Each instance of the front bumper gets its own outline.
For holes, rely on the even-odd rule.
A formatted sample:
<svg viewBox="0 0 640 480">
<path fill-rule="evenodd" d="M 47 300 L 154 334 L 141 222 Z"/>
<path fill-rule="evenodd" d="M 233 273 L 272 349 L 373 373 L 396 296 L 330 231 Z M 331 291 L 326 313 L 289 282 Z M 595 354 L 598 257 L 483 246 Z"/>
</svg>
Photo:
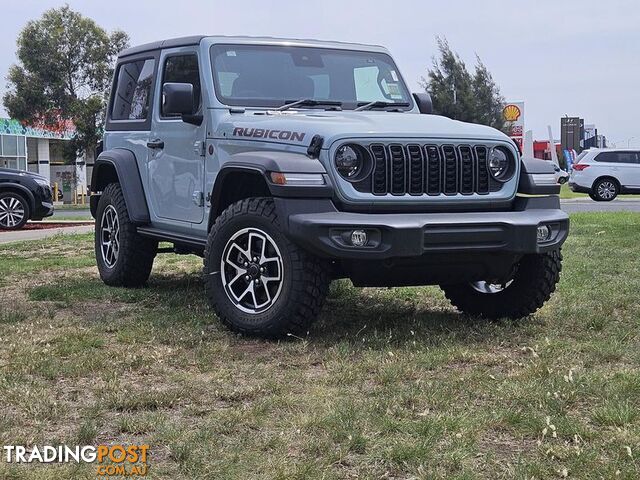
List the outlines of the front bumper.
<svg viewBox="0 0 640 480">
<path fill-rule="evenodd" d="M 45 202 L 41 202 L 37 204 L 35 209 L 31 216 L 31 220 L 40 220 L 46 217 L 51 217 L 54 213 L 54 207 L 52 203 Z"/>
<path fill-rule="evenodd" d="M 567 238 L 569 226 L 569 216 L 559 208 L 550 208 L 548 203 L 542 208 L 529 208 L 517 211 L 458 213 L 374 213 L 352 213 L 338 211 L 330 200 L 276 199 L 280 216 L 286 218 L 286 230 L 290 238 L 304 248 L 322 257 L 345 259 L 385 259 L 401 257 L 416 257 L 431 253 L 438 254 L 501 252 L 517 254 L 540 253 L 559 248 Z M 364 230 L 367 234 L 370 243 L 363 247 L 355 247 L 350 244 L 350 235 L 353 230 Z M 552 232 L 549 240 L 539 243 L 536 238 L 538 225 L 548 225 Z"/>
</svg>

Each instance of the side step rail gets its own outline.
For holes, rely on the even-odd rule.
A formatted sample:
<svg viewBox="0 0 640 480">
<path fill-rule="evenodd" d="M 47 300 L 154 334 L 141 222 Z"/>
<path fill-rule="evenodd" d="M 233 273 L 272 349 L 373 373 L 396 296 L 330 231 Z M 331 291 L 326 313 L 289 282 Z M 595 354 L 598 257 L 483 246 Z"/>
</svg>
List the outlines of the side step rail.
<svg viewBox="0 0 640 480">
<path fill-rule="evenodd" d="M 204 251 L 206 244 L 206 239 L 181 234 L 167 231 L 151 227 L 138 227 L 137 232 L 142 236 L 156 239 L 160 241 L 171 242 L 177 245 L 191 248 L 197 251 Z"/>
</svg>

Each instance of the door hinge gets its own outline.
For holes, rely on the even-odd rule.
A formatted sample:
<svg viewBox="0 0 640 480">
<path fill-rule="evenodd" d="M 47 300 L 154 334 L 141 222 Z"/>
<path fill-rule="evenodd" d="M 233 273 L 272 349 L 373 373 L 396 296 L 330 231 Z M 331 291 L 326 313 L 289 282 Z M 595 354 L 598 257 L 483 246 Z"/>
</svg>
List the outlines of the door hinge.
<svg viewBox="0 0 640 480">
<path fill-rule="evenodd" d="M 202 207 L 204 203 L 204 199 L 203 192 L 201 191 L 194 191 L 192 197 L 193 201 L 197 206 Z"/>
<path fill-rule="evenodd" d="M 194 151 L 197 155 L 205 157 L 206 153 L 206 142 L 204 141 L 196 141 L 194 144 Z"/>
</svg>

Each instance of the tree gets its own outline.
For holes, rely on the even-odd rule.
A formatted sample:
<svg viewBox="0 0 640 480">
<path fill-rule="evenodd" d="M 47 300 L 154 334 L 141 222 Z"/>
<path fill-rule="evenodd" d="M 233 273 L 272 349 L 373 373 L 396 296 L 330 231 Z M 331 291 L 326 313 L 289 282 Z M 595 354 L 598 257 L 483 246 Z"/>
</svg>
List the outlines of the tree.
<svg viewBox="0 0 640 480">
<path fill-rule="evenodd" d="M 488 125 L 504 131 L 506 127 L 502 112 L 504 100 L 490 72 L 476 54 L 477 63 L 473 74 L 468 70 L 464 62 L 457 53 L 453 52 L 446 39 L 437 37 L 437 42 L 440 58 L 433 58 L 432 69 L 429 69 L 427 78 L 422 78 L 422 87 L 431 95 L 434 113 L 458 120 Z"/>
<path fill-rule="evenodd" d="M 72 144 L 77 154 L 94 149 L 102 133 L 106 101 L 117 53 L 128 45 L 128 34 L 118 30 L 109 34 L 91 19 L 83 16 L 67 6 L 46 11 L 40 19 L 28 22 L 19 35 L 17 41 L 17 52 L 18 64 L 11 66 L 7 77 L 9 89 L 2 100 L 10 116 L 27 123 L 39 123 L 47 125 L 55 125 L 71 120 L 76 130 Z"/>
</svg>

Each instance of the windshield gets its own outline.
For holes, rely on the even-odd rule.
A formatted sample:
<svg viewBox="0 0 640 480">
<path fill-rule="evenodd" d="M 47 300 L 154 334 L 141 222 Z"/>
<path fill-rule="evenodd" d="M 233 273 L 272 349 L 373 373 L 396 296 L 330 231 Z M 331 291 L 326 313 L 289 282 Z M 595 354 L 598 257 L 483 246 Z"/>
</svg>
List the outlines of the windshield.
<svg viewBox="0 0 640 480">
<path fill-rule="evenodd" d="M 391 57 L 382 53 L 320 48 L 257 45 L 213 45 L 210 51 L 217 97 L 223 103 L 229 105 L 265 107 L 279 107 L 290 102 L 303 99 L 322 101 L 341 102 L 343 109 L 352 109 L 370 102 L 406 103 L 405 110 L 410 109 L 413 104 L 410 96 Z M 321 103 L 316 107 L 323 107 Z"/>
</svg>

